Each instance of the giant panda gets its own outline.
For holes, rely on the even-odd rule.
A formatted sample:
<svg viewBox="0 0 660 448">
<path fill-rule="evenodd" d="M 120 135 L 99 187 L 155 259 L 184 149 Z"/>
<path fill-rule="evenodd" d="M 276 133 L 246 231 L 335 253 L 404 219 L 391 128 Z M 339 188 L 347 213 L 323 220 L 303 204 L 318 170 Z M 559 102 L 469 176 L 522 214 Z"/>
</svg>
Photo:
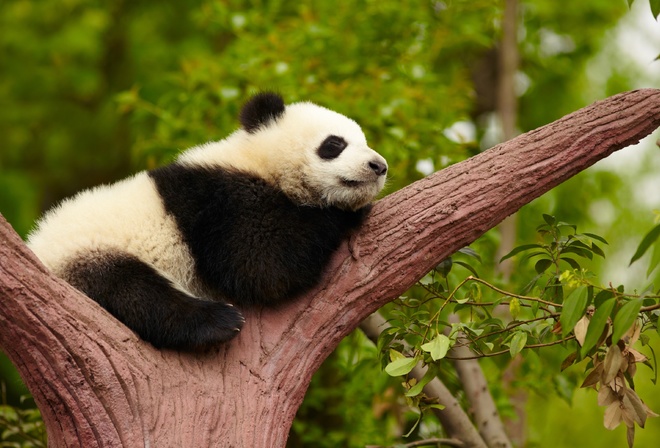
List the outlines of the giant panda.
<svg viewBox="0 0 660 448">
<path fill-rule="evenodd" d="M 333 253 L 350 231 L 360 226 L 374 197 L 383 189 L 388 166 L 384 158 L 369 147 L 359 125 L 345 116 L 309 102 L 285 105 L 280 95 L 266 92 L 254 96 L 240 109 L 240 128 L 223 140 L 204 144 L 184 151 L 172 164 L 140 173 L 119 182 L 84 191 L 46 213 L 28 238 L 28 245 L 53 273 L 81 290 L 154 347 L 187 351 L 207 350 L 234 337 L 245 323 L 240 308 L 276 306 L 314 287 Z"/>
</svg>

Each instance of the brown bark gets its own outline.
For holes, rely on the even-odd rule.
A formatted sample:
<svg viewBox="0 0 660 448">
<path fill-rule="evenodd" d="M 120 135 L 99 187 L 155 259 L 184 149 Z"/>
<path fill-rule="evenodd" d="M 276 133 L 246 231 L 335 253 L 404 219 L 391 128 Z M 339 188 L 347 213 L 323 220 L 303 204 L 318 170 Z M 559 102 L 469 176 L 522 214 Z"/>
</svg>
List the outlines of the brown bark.
<svg viewBox="0 0 660 448">
<path fill-rule="evenodd" d="M 90 300 L 46 272 L 3 219 L 0 226 L 0 345 L 18 368 L 41 409 L 52 447 L 77 446 L 184 446 L 273 447 L 284 446 L 291 423 L 314 371 L 344 336 L 375 310 L 403 292 L 437 263 L 476 238 L 528 202 L 616 150 L 638 141 L 660 125 L 660 90 L 645 89 L 614 96 L 423 179 L 379 201 L 362 229 L 338 250 L 320 286 L 279 311 L 246 311 L 247 324 L 235 341 L 204 357 L 157 350 L 143 343 Z"/>
</svg>

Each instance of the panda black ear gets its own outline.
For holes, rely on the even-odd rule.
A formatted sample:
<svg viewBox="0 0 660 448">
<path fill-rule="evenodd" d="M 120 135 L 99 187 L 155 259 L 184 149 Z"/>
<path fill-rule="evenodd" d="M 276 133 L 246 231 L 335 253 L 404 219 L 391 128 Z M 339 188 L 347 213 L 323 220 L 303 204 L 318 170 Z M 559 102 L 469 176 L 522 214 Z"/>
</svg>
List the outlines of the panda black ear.
<svg viewBox="0 0 660 448">
<path fill-rule="evenodd" d="M 255 95 L 245 103 L 241 110 L 239 119 L 242 126 L 248 133 L 254 133 L 260 128 L 268 125 L 271 121 L 275 121 L 283 115 L 285 110 L 284 102 L 281 96 L 275 93 L 269 92 L 262 92 Z"/>
</svg>

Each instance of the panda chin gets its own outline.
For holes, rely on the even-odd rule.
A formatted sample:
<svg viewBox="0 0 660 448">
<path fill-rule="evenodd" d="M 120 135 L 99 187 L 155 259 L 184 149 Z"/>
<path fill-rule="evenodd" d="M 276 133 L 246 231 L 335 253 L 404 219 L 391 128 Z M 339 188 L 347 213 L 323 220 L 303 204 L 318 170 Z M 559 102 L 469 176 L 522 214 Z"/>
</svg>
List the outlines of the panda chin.
<svg viewBox="0 0 660 448">
<path fill-rule="evenodd" d="M 340 183 L 344 186 L 350 188 L 358 188 L 365 184 L 367 182 L 361 181 L 351 180 L 343 178 L 340 178 Z"/>
<path fill-rule="evenodd" d="M 366 181 L 357 181 L 342 179 L 335 188 L 326 192 L 325 198 L 325 203 L 345 210 L 355 211 L 370 203 L 374 198 L 378 192 L 376 185 L 372 182 Z"/>
</svg>

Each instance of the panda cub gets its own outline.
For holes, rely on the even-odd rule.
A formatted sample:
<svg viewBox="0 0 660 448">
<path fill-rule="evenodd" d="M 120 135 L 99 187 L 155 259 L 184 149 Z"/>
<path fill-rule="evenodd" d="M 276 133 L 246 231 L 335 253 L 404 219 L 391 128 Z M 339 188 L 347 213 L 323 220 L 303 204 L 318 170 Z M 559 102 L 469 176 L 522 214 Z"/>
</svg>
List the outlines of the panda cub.
<svg viewBox="0 0 660 448">
<path fill-rule="evenodd" d="M 120 182 L 82 192 L 46 213 L 29 237 L 28 245 L 50 270 L 99 303 L 115 317 L 155 347 L 191 351 L 203 350 L 235 337 L 245 321 L 238 307 L 275 306 L 304 292 L 318 282 L 325 266 L 346 235 L 361 224 L 371 202 L 383 187 L 388 166 L 384 158 L 368 147 L 362 129 L 348 117 L 308 102 L 285 105 L 280 95 L 262 92 L 251 98 L 240 111 L 241 128 L 225 139 L 194 147 L 182 153 L 174 163 L 151 171 L 141 172 Z"/>
</svg>

